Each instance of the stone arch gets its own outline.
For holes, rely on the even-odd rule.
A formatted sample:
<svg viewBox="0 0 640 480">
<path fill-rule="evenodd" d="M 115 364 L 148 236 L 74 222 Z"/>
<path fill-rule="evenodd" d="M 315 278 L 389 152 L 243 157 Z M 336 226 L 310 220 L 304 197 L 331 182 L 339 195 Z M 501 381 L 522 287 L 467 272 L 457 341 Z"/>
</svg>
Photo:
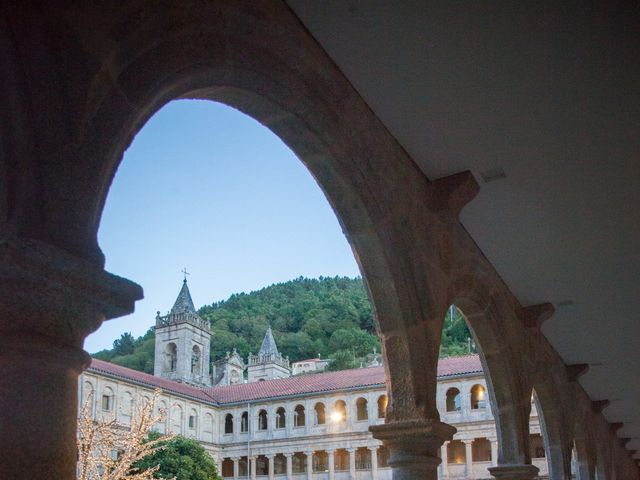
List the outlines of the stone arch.
<svg viewBox="0 0 640 480">
<path fill-rule="evenodd" d="M 60 170 L 64 181 L 50 185 L 49 199 L 63 198 L 67 201 L 43 204 L 40 218 L 65 219 L 65 226 L 41 224 L 41 234 L 28 235 L 48 242 L 102 266 L 105 260 L 97 244 L 97 230 L 109 187 L 124 151 L 144 124 L 159 108 L 174 99 L 189 98 L 219 101 L 249 115 L 276 133 L 302 160 L 325 193 L 353 249 L 374 304 L 375 323 L 382 340 L 389 391 L 389 421 L 411 418 L 439 418 L 435 402 L 437 346 L 428 340 L 441 325 L 442 309 L 431 297 L 440 278 L 429 274 L 441 260 L 436 248 L 425 247 L 420 258 L 410 255 L 410 238 L 430 239 L 433 220 L 457 229 L 441 212 L 451 207 L 435 199 L 434 187 L 416 166 L 296 18 L 284 4 L 238 4 L 227 2 L 181 10 L 179 14 L 170 9 L 152 9 L 141 22 L 121 26 L 122 18 L 98 16 L 107 24 L 118 24 L 118 43 L 110 37 L 104 40 L 113 49 L 108 56 L 92 58 L 85 76 L 91 87 L 74 97 L 74 104 L 60 114 L 79 123 L 67 126 L 73 136 L 68 142 Z M 70 198 L 67 177 L 77 183 Z"/>
<path fill-rule="evenodd" d="M 322 425 L 326 423 L 326 409 L 324 403 L 320 402 L 317 402 L 314 407 L 315 417 L 315 424 L 318 425 Z"/>
<path fill-rule="evenodd" d="M 445 405 L 446 403 L 446 412 L 457 412 L 462 410 L 462 398 L 460 390 L 456 387 L 451 387 L 447 389 L 445 396 L 446 396 Z"/>
<path fill-rule="evenodd" d="M 388 399 L 387 395 L 383 394 L 378 397 L 377 402 L 377 418 L 381 419 L 386 417 L 386 412 L 388 400 Z"/>
<path fill-rule="evenodd" d="M 541 374 L 536 376 L 532 391 L 532 395 L 536 408 L 544 441 L 550 477 L 556 479 L 571 478 L 571 455 L 573 444 L 571 433 L 573 424 L 566 417 L 563 406 L 571 403 L 572 398 L 565 398 L 566 392 L 562 391 L 557 387 L 556 372 L 551 368 L 545 368 Z"/>
<path fill-rule="evenodd" d="M 514 306 L 482 281 L 482 272 L 475 271 L 471 274 L 461 273 L 451 285 L 452 303 L 460 309 L 470 329 L 478 350 L 483 369 L 492 412 L 495 419 L 499 447 L 498 456 L 498 464 L 531 465 L 529 442 L 529 419 L 531 408 L 530 396 L 531 388 L 528 371 L 523 365 L 522 354 L 518 349 L 520 342 L 512 324 L 518 324 L 519 320 L 515 316 Z"/>
<path fill-rule="evenodd" d="M 166 344 L 165 350 L 166 354 L 165 355 L 166 360 L 165 363 L 165 372 L 175 372 L 177 368 L 178 356 L 178 351 L 177 346 L 174 342 L 170 342 Z"/>
<path fill-rule="evenodd" d="M 361 421 L 369 419 L 368 410 L 368 403 L 367 399 L 363 397 L 358 397 L 355 402 L 356 420 Z"/>
</svg>

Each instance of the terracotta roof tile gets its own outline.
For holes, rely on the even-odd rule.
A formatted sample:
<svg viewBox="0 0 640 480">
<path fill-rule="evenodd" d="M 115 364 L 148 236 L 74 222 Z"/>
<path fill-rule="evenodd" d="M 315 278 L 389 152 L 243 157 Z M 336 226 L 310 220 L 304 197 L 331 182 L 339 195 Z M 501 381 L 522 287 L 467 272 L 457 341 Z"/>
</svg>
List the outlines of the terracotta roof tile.
<svg viewBox="0 0 640 480">
<path fill-rule="evenodd" d="M 381 385 L 385 383 L 384 367 L 374 367 L 296 376 L 287 378 L 203 389 L 183 384 L 98 360 L 93 359 L 90 370 L 101 372 L 168 391 L 192 397 L 211 403 L 232 403 L 305 394 L 336 391 L 354 388 Z M 478 354 L 440 359 L 438 366 L 438 377 L 444 377 L 483 372 Z"/>
</svg>

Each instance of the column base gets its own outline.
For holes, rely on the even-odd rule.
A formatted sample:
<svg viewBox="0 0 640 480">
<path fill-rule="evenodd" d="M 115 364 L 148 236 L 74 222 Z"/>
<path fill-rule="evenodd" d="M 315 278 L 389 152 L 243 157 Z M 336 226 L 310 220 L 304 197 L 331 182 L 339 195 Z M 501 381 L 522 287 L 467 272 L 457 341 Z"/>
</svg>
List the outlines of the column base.
<svg viewBox="0 0 640 480">
<path fill-rule="evenodd" d="M 539 472 L 538 468 L 532 465 L 506 464 L 508 465 L 501 465 L 494 467 L 490 467 L 488 470 L 493 477 L 500 480 L 531 480 L 537 477 Z"/>
<path fill-rule="evenodd" d="M 436 480 L 438 476 L 438 470 L 441 460 L 438 456 L 438 451 L 444 442 L 451 439 L 456 431 L 454 427 L 434 419 L 421 419 L 387 423 L 382 425 L 372 426 L 368 429 L 372 432 L 374 438 L 381 440 L 390 452 L 389 465 L 393 468 L 393 480 Z"/>
</svg>

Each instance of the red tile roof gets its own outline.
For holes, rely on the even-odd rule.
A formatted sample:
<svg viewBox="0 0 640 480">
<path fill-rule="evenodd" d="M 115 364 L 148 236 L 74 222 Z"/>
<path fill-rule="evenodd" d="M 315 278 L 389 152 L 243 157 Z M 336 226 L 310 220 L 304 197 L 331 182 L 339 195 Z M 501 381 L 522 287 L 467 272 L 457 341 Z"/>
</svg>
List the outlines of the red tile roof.
<svg viewBox="0 0 640 480">
<path fill-rule="evenodd" d="M 383 367 L 375 367 L 295 376 L 287 378 L 203 389 L 190 386 L 123 367 L 99 360 L 93 359 L 89 370 L 104 373 L 127 380 L 205 401 L 209 403 L 232 403 L 323 392 L 337 391 L 372 386 L 385 385 L 385 376 Z M 478 354 L 441 359 L 438 364 L 438 378 L 474 373 L 482 373 L 482 368 Z"/>
</svg>

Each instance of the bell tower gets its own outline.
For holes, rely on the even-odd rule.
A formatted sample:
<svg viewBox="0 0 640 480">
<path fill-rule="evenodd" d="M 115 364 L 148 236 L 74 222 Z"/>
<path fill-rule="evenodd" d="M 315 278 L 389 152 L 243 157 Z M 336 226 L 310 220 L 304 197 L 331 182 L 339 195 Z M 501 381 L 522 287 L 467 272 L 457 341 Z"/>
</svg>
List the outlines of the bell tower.
<svg viewBox="0 0 640 480">
<path fill-rule="evenodd" d="M 161 316 L 159 311 L 156 317 L 155 334 L 155 350 L 154 375 L 171 379 L 176 381 L 199 386 L 211 386 L 210 369 L 210 341 L 212 333 L 209 323 L 201 318 L 196 312 L 187 283 L 186 272 L 185 276 L 181 290 L 170 312 L 166 316 Z"/>
</svg>

